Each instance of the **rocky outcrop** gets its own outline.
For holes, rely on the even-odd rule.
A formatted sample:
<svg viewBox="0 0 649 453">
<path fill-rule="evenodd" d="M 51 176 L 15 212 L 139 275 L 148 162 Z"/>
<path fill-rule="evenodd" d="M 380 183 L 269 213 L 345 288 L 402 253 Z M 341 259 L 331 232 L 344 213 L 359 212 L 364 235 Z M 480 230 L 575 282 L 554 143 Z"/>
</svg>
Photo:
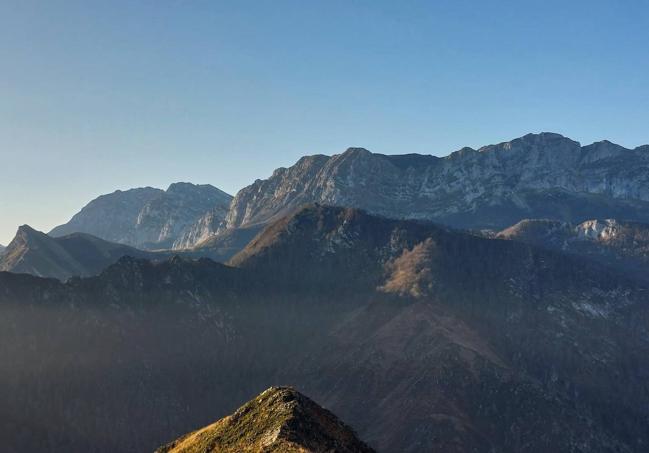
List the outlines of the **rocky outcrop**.
<svg viewBox="0 0 649 453">
<path fill-rule="evenodd" d="M 110 194 L 100 196 L 86 205 L 81 211 L 73 216 L 70 221 L 65 224 L 56 227 L 49 232 L 50 236 L 59 237 L 78 232 L 90 234 L 106 240 L 119 243 L 134 244 L 135 240 L 134 228 L 141 210 L 149 202 L 163 195 L 164 191 L 149 187 L 122 191 L 118 190 Z"/>
<path fill-rule="evenodd" d="M 243 189 L 235 196 L 224 224 L 228 228 L 267 223 L 304 204 L 314 202 L 331 205 L 357 207 L 388 217 L 426 219 L 466 228 L 503 228 L 525 218 L 550 218 L 578 223 L 588 218 L 611 217 L 649 221 L 649 153 L 643 146 L 632 150 L 605 141 L 582 147 L 579 143 L 557 134 L 542 133 L 529 135 L 504 143 L 478 149 L 464 148 L 443 158 L 418 155 L 387 156 L 373 153 L 361 148 L 351 148 L 341 154 L 329 157 L 320 155 L 301 158 L 293 167 L 277 169 L 270 178 L 258 181 Z"/>
<path fill-rule="evenodd" d="M 645 280 L 649 280 L 649 224 L 611 219 L 596 220 L 588 220 L 576 225 L 554 220 L 542 219 L 526 219 L 498 233 L 494 237 L 501 239 L 514 240 L 585 257 L 594 260 L 623 272 Z"/>
<path fill-rule="evenodd" d="M 178 183 L 170 185 L 164 196 L 152 200 L 143 207 L 138 216 L 135 227 L 138 243 L 148 248 L 157 247 L 171 248 L 180 240 L 177 245 L 183 248 L 193 245 L 191 238 L 196 224 L 207 215 L 215 222 L 215 216 L 222 220 L 232 197 L 224 192 L 210 185 L 195 185 L 187 183 Z"/>
<path fill-rule="evenodd" d="M 200 224 L 205 216 L 211 217 L 210 223 L 218 223 L 224 216 L 232 197 L 224 192 L 210 185 L 196 185 L 188 183 L 174 183 L 166 191 L 150 188 L 133 189 L 123 192 L 119 191 L 94 199 L 67 223 L 53 229 L 49 234 L 56 237 L 77 232 L 87 233 L 109 241 L 126 244 L 143 249 L 184 248 L 191 246 L 193 238 L 200 239 Z"/>
<path fill-rule="evenodd" d="M 187 226 L 174 242 L 172 248 L 177 250 L 182 249 L 189 249 L 197 246 L 215 235 L 215 234 L 222 226 L 228 211 L 229 203 L 228 199 L 228 204 L 222 203 L 216 206 L 204 214 L 193 223 L 194 224 Z"/>
<path fill-rule="evenodd" d="M 213 424 L 187 435 L 157 450 L 156 453 L 250 453 L 263 451 L 269 453 L 320 453 L 327 452 L 350 453 L 373 453 L 372 449 L 358 439 L 352 429 L 341 422 L 336 416 L 313 401 L 290 387 L 271 387 L 230 415 Z"/>
</svg>

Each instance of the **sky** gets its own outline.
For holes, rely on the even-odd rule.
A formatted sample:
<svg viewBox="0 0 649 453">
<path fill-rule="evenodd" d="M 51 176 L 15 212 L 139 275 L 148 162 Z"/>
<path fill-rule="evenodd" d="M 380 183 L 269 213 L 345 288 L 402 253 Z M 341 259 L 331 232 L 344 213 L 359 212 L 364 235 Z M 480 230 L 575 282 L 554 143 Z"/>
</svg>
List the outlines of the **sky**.
<svg viewBox="0 0 649 453">
<path fill-rule="evenodd" d="M 464 146 L 476 147 L 506 141 L 530 132 L 553 131 L 587 144 L 604 138 L 631 148 L 649 142 L 649 6 L 646 0 L 388 1 L 283 1 L 190 1 L 0 0 L 0 243 L 7 245 L 20 224 L 46 231 L 66 221 L 86 203 L 100 194 L 141 186 L 166 187 L 174 181 L 209 183 L 232 193 L 281 166 L 289 166 L 304 154 L 336 154 L 354 145 L 385 154 L 416 153 L 445 155 Z"/>
</svg>

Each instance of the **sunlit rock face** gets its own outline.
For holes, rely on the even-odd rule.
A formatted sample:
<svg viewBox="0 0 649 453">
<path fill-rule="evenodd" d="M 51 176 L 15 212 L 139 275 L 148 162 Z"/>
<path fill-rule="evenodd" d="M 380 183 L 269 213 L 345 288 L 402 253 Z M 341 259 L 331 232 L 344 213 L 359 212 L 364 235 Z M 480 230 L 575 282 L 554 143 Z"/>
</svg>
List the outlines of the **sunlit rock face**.
<svg viewBox="0 0 649 453">
<path fill-rule="evenodd" d="M 212 209 L 208 211 L 199 218 L 192 224 L 184 228 L 182 232 L 173 243 L 173 249 L 188 249 L 204 242 L 213 236 L 222 225 L 228 211 L 229 203 L 227 204 L 223 203 L 219 204 Z"/>
<path fill-rule="evenodd" d="M 205 218 L 209 217 L 210 224 L 218 224 L 223 220 L 232 197 L 224 192 L 210 185 L 196 185 L 188 183 L 174 183 L 165 191 L 152 188 L 141 188 L 115 192 L 95 199 L 86 206 L 67 223 L 52 230 L 49 234 L 57 237 L 77 232 L 88 233 L 103 239 L 146 249 L 175 248 L 187 248 L 194 245 L 194 241 L 202 237 L 200 230 Z"/>
<path fill-rule="evenodd" d="M 554 133 L 528 134 L 512 141 L 477 149 L 464 148 L 443 158 L 413 154 L 389 156 L 373 153 L 361 148 L 351 148 L 341 154 L 329 157 L 320 155 L 303 157 L 293 167 L 277 169 L 269 179 L 256 181 L 236 194 L 224 224 L 229 228 L 268 222 L 303 204 L 313 202 L 343 206 L 359 207 L 374 213 L 390 217 L 428 219 L 455 226 L 473 228 L 503 228 L 525 218 L 549 218 L 578 223 L 590 218 L 621 218 L 649 222 L 649 153 L 646 146 L 632 150 L 604 141 L 582 147 L 578 142 Z"/>
</svg>

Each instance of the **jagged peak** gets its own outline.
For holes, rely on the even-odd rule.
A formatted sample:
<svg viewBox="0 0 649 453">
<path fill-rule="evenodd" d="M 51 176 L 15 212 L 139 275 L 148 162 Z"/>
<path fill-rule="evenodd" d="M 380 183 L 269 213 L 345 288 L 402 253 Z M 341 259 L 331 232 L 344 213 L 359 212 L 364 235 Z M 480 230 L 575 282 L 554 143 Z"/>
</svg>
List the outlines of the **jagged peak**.
<svg viewBox="0 0 649 453">
<path fill-rule="evenodd" d="M 39 240 L 43 238 L 51 239 L 47 234 L 36 229 L 26 224 L 25 224 L 18 227 L 16 234 L 14 238 L 8 247 L 15 245 L 16 241 L 22 242 L 32 240 Z"/>
<path fill-rule="evenodd" d="M 311 453 L 329 451 L 337 451 L 343 453 L 369 453 L 373 450 L 358 439 L 352 429 L 343 423 L 333 414 L 291 387 L 271 387 L 245 404 L 234 413 L 204 428 L 189 434 L 157 450 L 158 453 L 186 453 L 200 451 L 206 453 L 226 453 L 246 451 L 283 452 L 298 452 Z"/>
<path fill-rule="evenodd" d="M 331 157 L 321 154 L 314 154 L 312 155 L 306 155 L 301 157 L 291 168 L 298 168 L 300 169 L 316 167 L 317 168 L 325 164 Z M 289 170 L 289 168 L 283 167 L 279 167 L 274 173 L 280 174 Z"/>
<path fill-rule="evenodd" d="M 195 184 L 190 182 L 178 181 L 180 182 L 175 182 L 170 184 L 167 189 L 166 192 L 172 192 L 176 191 L 181 190 L 191 189 L 199 187 L 214 187 L 206 183 L 205 185 Z"/>
<path fill-rule="evenodd" d="M 323 154 L 314 154 L 310 155 L 306 155 L 301 157 L 290 167 L 277 167 L 273 172 L 271 178 L 281 177 L 291 170 L 298 169 L 304 169 L 316 167 L 316 168 L 320 167 L 330 160 L 332 156 L 328 156 Z M 258 178 L 255 182 L 255 184 L 263 183 L 265 181 Z"/>
<path fill-rule="evenodd" d="M 340 154 L 341 157 L 346 158 L 350 158 L 365 157 L 373 155 L 373 153 L 366 149 L 361 147 L 348 147 L 344 152 Z"/>
<path fill-rule="evenodd" d="M 17 232 L 20 233 L 30 233 L 28 234 L 38 233 L 45 234 L 41 232 L 26 224 L 22 224 L 24 225 L 19 226 Z"/>
<path fill-rule="evenodd" d="M 603 140 L 597 141 L 583 147 L 584 150 L 588 150 L 602 147 L 623 150 L 629 150 L 621 145 L 620 145 L 605 139 L 606 140 Z"/>
<path fill-rule="evenodd" d="M 314 154 L 312 155 L 306 155 L 301 157 L 297 162 L 298 163 L 310 163 L 320 161 L 325 161 L 329 159 L 331 157 L 323 154 Z"/>
</svg>

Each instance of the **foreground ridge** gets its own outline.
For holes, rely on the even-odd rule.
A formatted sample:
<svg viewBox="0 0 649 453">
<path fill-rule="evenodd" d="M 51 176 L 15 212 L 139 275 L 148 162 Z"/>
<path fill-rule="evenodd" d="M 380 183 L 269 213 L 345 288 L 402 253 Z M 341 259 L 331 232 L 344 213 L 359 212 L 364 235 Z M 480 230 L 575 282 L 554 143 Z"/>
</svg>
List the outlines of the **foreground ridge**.
<svg viewBox="0 0 649 453">
<path fill-rule="evenodd" d="M 352 429 L 343 423 L 334 415 L 291 387 L 271 387 L 238 409 L 235 413 L 220 420 L 213 424 L 182 437 L 175 441 L 158 449 L 155 453 L 209 453 L 214 452 L 227 453 L 260 452 L 311 453 L 328 452 L 351 453 L 369 453 L 375 451 L 358 439 Z"/>
</svg>

